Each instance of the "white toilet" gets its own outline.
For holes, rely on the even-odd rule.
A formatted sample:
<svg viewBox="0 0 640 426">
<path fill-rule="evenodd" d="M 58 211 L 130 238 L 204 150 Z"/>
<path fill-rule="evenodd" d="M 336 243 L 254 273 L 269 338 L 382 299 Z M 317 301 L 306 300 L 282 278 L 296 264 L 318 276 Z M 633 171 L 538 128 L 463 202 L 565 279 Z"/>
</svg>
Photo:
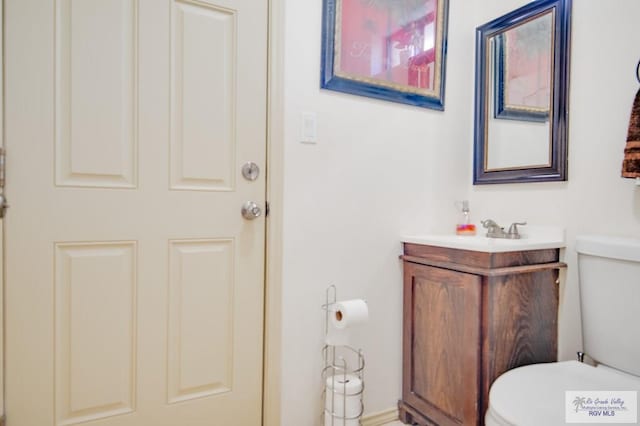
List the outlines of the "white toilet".
<svg viewBox="0 0 640 426">
<path fill-rule="evenodd" d="M 636 390 L 640 396 L 640 240 L 621 238 L 587 236 L 576 239 L 581 300 L 584 353 L 596 362 L 597 367 L 577 361 L 568 361 L 525 366 L 511 370 L 500 376 L 492 385 L 489 396 L 489 406 L 485 419 L 486 426 L 508 425 L 527 426 L 546 426 L 565 425 L 565 391 L 595 391 L 599 390 L 620 391 Z"/>
</svg>

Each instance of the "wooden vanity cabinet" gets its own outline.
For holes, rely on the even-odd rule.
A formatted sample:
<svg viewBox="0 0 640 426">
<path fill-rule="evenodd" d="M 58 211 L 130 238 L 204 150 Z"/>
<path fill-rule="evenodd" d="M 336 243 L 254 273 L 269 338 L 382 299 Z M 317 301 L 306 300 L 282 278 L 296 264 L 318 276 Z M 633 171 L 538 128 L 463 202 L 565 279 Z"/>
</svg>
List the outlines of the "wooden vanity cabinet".
<svg viewBox="0 0 640 426">
<path fill-rule="evenodd" d="M 499 253 L 489 253 L 405 243 L 403 259 L 404 268 L 403 303 L 403 385 L 402 398 L 399 402 L 400 418 L 404 423 L 424 425 L 483 425 L 490 386 L 497 377 L 509 369 L 529 364 L 556 361 L 557 351 L 558 269 L 566 265 L 559 262 L 559 249 L 552 249 Z"/>
</svg>

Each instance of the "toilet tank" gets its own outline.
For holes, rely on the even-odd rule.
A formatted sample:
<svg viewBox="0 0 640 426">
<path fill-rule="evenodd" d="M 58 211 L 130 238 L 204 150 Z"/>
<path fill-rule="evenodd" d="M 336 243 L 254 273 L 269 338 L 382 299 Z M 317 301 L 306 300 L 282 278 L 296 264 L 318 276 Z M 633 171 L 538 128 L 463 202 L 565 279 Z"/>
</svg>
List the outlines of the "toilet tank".
<svg viewBox="0 0 640 426">
<path fill-rule="evenodd" d="M 593 236 L 577 237 L 576 243 L 580 288 L 584 352 L 598 362 L 640 377 L 640 239 Z"/>
</svg>

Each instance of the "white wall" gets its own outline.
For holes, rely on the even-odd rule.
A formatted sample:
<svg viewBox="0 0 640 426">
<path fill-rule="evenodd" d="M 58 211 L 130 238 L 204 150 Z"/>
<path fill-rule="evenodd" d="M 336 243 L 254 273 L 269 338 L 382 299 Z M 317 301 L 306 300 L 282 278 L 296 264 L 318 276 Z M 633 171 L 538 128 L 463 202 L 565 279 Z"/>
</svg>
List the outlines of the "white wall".
<svg viewBox="0 0 640 426">
<path fill-rule="evenodd" d="M 366 359 L 366 412 L 371 413 L 394 407 L 401 393 L 401 264 L 397 257 L 401 252 L 400 236 L 405 233 L 454 230 L 454 201 L 467 195 L 469 176 L 468 145 L 469 85 L 447 85 L 445 113 L 319 89 L 322 2 L 317 0 L 294 0 L 286 2 L 285 91 L 285 165 L 283 266 L 283 341 L 282 424 L 288 426 L 313 425 L 319 418 L 321 406 L 320 391 L 321 348 L 323 340 L 323 316 L 320 306 L 324 301 L 326 286 L 336 284 L 340 298 L 363 297 L 370 303 L 370 324 L 353 343 L 363 349 Z M 449 39 L 453 49 L 448 60 L 458 65 L 448 68 L 447 81 L 468 81 L 472 76 L 473 46 L 462 46 L 463 32 L 454 30 Z M 304 145 L 299 142 L 301 111 L 317 111 L 319 140 L 318 145 Z M 460 16 L 464 11 L 454 4 L 452 14 Z"/>
<path fill-rule="evenodd" d="M 367 360 L 365 404 L 367 414 L 394 407 L 401 393 L 401 292 L 400 235 L 412 233 L 452 232 L 456 217 L 453 201 L 470 197 L 473 219 L 492 217 L 502 223 L 524 219 L 532 224 L 564 226 L 568 231 L 568 273 L 561 311 L 561 356 L 569 358 L 580 345 L 573 240 L 577 233 L 592 232 L 640 235 L 640 194 L 631 182 L 618 178 L 630 106 L 638 84 L 634 77 L 640 34 L 635 30 L 634 19 L 640 16 L 640 1 L 620 0 L 604 8 L 598 0 L 577 0 L 574 5 L 570 116 L 570 154 L 569 183 L 560 183 L 471 187 L 473 130 L 474 27 L 526 3 L 521 0 L 451 0 L 445 113 L 319 90 L 321 15 L 321 0 L 287 0 L 285 6 L 285 165 L 282 306 L 282 426 L 303 426 L 319 424 L 321 383 L 320 379 L 324 290 L 330 284 L 337 284 L 340 298 L 364 297 L 369 302 L 371 321 L 354 343 L 363 349 Z M 302 111 L 317 112 L 319 141 L 315 146 L 299 143 Z"/>
</svg>

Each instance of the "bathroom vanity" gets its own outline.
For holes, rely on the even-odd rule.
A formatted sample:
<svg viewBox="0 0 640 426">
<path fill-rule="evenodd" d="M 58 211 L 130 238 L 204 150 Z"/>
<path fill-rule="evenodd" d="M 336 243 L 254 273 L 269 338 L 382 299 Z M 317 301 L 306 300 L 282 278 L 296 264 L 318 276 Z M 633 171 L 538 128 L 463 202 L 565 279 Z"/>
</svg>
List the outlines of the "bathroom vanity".
<svg viewBox="0 0 640 426">
<path fill-rule="evenodd" d="M 405 238 L 402 258 L 404 267 L 403 380 L 402 398 L 399 402 L 400 418 L 404 423 L 424 425 L 483 425 L 490 385 L 500 375 L 510 369 L 528 364 L 555 361 L 557 357 L 557 324 L 559 269 L 566 265 L 559 261 L 559 249 L 564 246 L 563 238 L 506 241 L 488 239 L 484 237 L 435 236 Z"/>
</svg>

